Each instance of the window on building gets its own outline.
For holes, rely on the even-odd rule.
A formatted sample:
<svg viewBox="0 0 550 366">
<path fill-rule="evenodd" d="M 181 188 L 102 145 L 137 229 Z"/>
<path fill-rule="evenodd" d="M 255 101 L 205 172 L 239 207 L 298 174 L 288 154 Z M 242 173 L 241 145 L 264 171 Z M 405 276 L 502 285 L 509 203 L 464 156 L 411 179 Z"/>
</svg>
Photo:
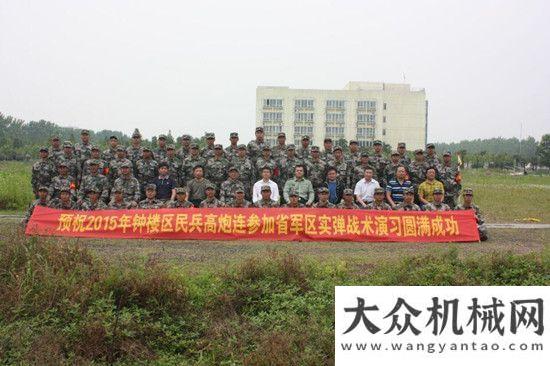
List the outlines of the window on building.
<svg viewBox="0 0 550 366">
<path fill-rule="evenodd" d="M 357 139 L 372 138 L 374 137 L 374 128 L 357 128 Z"/>
<path fill-rule="evenodd" d="M 358 142 L 359 146 L 364 148 L 365 147 L 369 147 L 373 146 L 373 141 L 368 141 L 362 140 L 364 141 L 359 140 Z"/>
<path fill-rule="evenodd" d="M 272 134 L 276 134 L 280 132 L 282 132 L 282 125 L 269 125 L 264 124 L 264 133 L 268 135 Z"/>
<path fill-rule="evenodd" d="M 295 113 L 295 122 L 313 122 L 313 113 Z"/>
<path fill-rule="evenodd" d="M 383 109 L 386 110 L 387 109 L 387 105 L 384 101 L 383 105 Z"/>
<path fill-rule="evenodd" d="M 386 116 L 383 116 L 383 123 L 387 122 L 386 121 Z"/>
<path fill-rule="evenodd" d="M 283 99 L 264 99 L 263 102 L 263 107 L 266 108 L 282 108 Z"/>
<path fill-rule="evenodd" d="M 301 139 L 302 136 L 307 135 L 311 138 L 313 133 L 313 126 L 295 126 L 294 129 L 294 133 L 295 137 L 297 137 Z"/>
<path fill-rule="evenodd" d="M 383 129 L 382 131 L 382 135 L 385 136 L 386 134 L 386 129 Z"/>
<path fill-rule="evenodd" d="M 327 136 L 332 136 L 330 137 L 339 136 L 343 136 L 344 134 L 344 127 L 331 127 L 327 126 L 325 131 Z"/>
<path fill-rule="evenodd" d="M 263 122 L 282 122 L 282 112 L 263 112 Z"/>
<path fill-rule="evenodd" d="M 326 108 L 343 109 L 345 108 L 345 101 L 343 100 L 327 100 L 326 103 Z"/>
<path fill-rule="evenodd" d="M 357 108 L 360 109 L 376 109 L 376 101 L 370 101 L 366 100 L 368 101 L 358 101 L 357 104 Z"/>
<path fill-rule="evenodd" d="M 326 122 L 329 123 L 344 123 L 344 113 L 326 113 Z"/>
<path fill-rule="evenodd" d="M 300 109 L 312 109 L 313 107 L 313 103 L 314 101 L 310 99 L 296 99 L 295 102 L 295 108 Z"/>
<path fill-rule="evenodd" d="M 375 123 L 375 117 L 377 117 L 373 114 L 357 114 L 357 122 L 360 123 Z"/>
</svg>

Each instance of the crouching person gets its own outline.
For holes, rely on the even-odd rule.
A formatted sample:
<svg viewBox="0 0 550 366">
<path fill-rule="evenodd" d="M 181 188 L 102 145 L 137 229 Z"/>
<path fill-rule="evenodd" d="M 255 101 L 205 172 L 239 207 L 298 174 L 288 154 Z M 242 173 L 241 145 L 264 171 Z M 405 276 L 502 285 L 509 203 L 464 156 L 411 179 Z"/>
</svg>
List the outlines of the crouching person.
<svg viewBox="0 0 550 366">
<path fill-rule="evenodd" d="M 90 187 L 87 192 L 87 199 L 81 200 L 77 206 L 77 209 L 87 211 L 103 210 L 108 208 L 106 204 L 100 199 L 100 194 L 101 194 L 100 190 L 96 187 Z"/>
<path fill-rule="evenodd" d="M 115 187 L 112 192 L 112 198 L 108 205 L 108 209 L 118 210 L 129 209 L 137 207 L 137 204 L 133 201 L 124 198 L 124 194 L 123 189 L 119 187 Z"/>
<path fill-rule="evenodd" d="M 47 207 L 49 203 L 49 199 L 48 196 L 49 192 L 48 187 L 44 186 L 40 186 L 37 191 L 37 193 L 38 199 L 34 200 L 29 206 L 24 218 L 21 223 L 22 226 L 26 226 L 31 217 L 35 207 L 40 206 Z"/>
<path fill-rule="evenodd" d="M 473 189 L 469 188 L 465 188 L 462 193 L 463 199 L 463 203 L 456 206 L 455 210 L 473 210 L 475 213 L 480 240 L 484 241 L 488 240 L 488 234 L 486 226 L 482 217 L 481 212 L 478 206 L 473 203 Z"/>
<path fill-rule="evenodd" d="M 164 207 L 164 203 L 160 200 L 156 198 L 156 185 L 151 183 L 146 185 L 145 192 L 146 197 L 144 200 L 140 201 L 138 207 L 141 209 L 159 209 Z"/>
<path fill-rule="evenodd" d="M 194 207 L 193 203 L 187 200 L 187 191 L 184 187 L 179 187 L 175 189 L 176 195 L 176 199 L 167 203 L 167 207 L 170 208 L 192 208 Z"/>
</svg>

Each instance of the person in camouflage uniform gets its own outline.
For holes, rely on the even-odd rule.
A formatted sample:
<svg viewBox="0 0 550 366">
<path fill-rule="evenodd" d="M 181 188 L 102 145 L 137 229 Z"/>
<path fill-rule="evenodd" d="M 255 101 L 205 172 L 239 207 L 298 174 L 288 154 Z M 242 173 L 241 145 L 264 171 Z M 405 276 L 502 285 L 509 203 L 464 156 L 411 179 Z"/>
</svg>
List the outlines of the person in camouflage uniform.
<svg viewBox="0 0 550 366">
<path fill-rule="evenodd" d="M 391 206 L 388 203 L 384 202 L 385 190 L 385 189 L 381 187 L 377 187 L 374 191 L 374 199 L 370 204 L 366 205 L 365 209 L 370 210 L 392 210 Z"/>
<path fill-rule="evenodd" d="M 272 154 L 273 158 L 277 161 L 279 161 L 287 155 L 286 134 L 283 132 L 279 132 L 277 138 L 277 145 L 275 145 L 272 149 Z"/>
<path fill-rule="evenodd" d="M 251 140 L 248 144 L 247 148 L 250 160 L 255 165 L 257 159 L 261 154 L 263 148 L 267 145 L 264 139 L 264 131 L 263 127 L 256 127 L 255 132 L 255 140 Z"/>
<path fill-rule="evenodd" d="M 440 176 L 440 181 L 444 184 L 445 196 L 444 201 L 452 210 L 456 206 L 461 187 L 461 180 L 460 173 L 457 166 L 451 162 L 451 153 L 452 152 L 448 151 L 443 154 L 443 164 L 442 164 L 439 172 Z"/>
<path fill-rule="evenodd" d="M 261 188 L 261 194 L 262 198 L 255 203 L 254 206 L 258 208 L 268 208 L 279 207 L 279 203 L 276 201 L 271 199 L 271 187 L 268 185 L 263 185 Z"/>
<path fill-rule="evenodd" d="M 279 170 L 279 179 L 276 181 L 282 193 L 282 188 L 288 179 L 293 178 L 296 165 L 300 165 L 305 163 L 295 155 L 295 145 L 290 143 L 287 147 L 286 156 L 280 158 L 278 162 Z"/>
<path fill-rule="evenodd" d="M 349 145 L 349 152 L 345 157 L 348 162 L 350 166 L 354 167 L 360 164 L 361 156 L 361 150 L 360 152 L 358 141 L 354 140 L 350 140 Z"/>
<path fill-rule="evenodd" d="M 161 162 L 162 161 L 166 158 L 167 152 L 167 147 L 166 149 L 167 141 L 167 136 L 163 134 L 162 134 L 158 136 L 157 143 L 158 147 L 153 153 L 153 157 L 157 162 Z"/>
<path fill-rule="evenodd" d="M 127 162 L 120 165 L 119 176 L 114 182 L 113 187 L 113 191 L 120 189 L 123 193 L 123 198 L 129 202 L 133 202 L 138 203 L 141 199 L 141 191 L 139 181 L 132 175 L 131 171 L 132 163 Z M 113 198 L 113 194 L 111 194 L 111 198 Z"/>
<path fill-rule="evenodd" d="M 333 153 L 333 142 L 332 138 L 326 137 L 324 140 L 323 145 L 324 143 L 324 149 L 322 153 L 321 154 L 321 158 L 326 162 L 328 162 L 334 160 Z"/>
<path fill-rule="evenodd" d="M 183 162 L 190 154 L 191 136 L 187 134 L 184 134 L 181 138 L 181 148 L 177 151 L 177 155 L 179 159 Z"/>
<path fill-rule="evenodd" d="M 100 190 L 95 187 L 90 187 L 87 192 L 87 199 L 80 201 L 77 205 L 77 209 L 85 211 L 89 211 L 102 210 L 108 209 L 108 207 L 100 198 Z"/>
<path fill-rule="evenodd" d="M 246 199 L 250 200 L 252 196 L 252 187 L 256 180 L 255 171 L 253 164 L 247 156 L 247 149 L 244 144 L 240 144 L 238 147 L 237 157 L 232 161 L 232 165 L 236 167 L 239 171 L 239 180 L 243 183 L 245 194 Z"/>
<path fill-rule="evenodd" d="M 109 148 L 103 151 L 102 154 L 102 159 L 106 161 L 109 165 L 112 161 L 116 159 L 117 155 L 118 141 L 118 137 L 115 135 L 111 135 L 109 138 Z"/>
<path fill-rule="evenodd" d="M 36 206 L 48 207 L 49 201 L 48 195 L 49 191 L 48 192 L 48 187 L 44 186 L 39 186 L 37 189 L 37 196 L 38 198 L 33 201 L 29 206 L 25 215 L 21 223 L 24 227 L 27 225 L 33 213 Z"/>
<path fill-rule="evenodd" d="M 233 200 L 236 190 L 241 189 L 244 191 L 244 185 L 239 179 L 239 170 L 235 166 L 231 166 L 228 170 L 229 178 L 221 184 L 220 193 L 220 201 L 227 205 Z"/>
<path fill-rule="evenodd" d="M 146 198 L 140 201 L 137 208 L 144 209 L 157 209 L 164 208 L 165 206 L 163 201 L 156 198 L 156 185 L 151 183 L 146 185 L 145 192 Z"/>
<path fill-rule="evenodd" d="M 343 198 L 341 202 L 337 205 L 337 208 L 342 209 L 359 209 L 359 207 L 354 201 L 354 191 L 349 188 L 345 188 L 343 192 Z"/>
<path fill-rule="evenodd" d="M 435 150 L 435 145 L 432 143 L 428 143 L 426 146 L 426 151 L 425 160 L 428 167 L 433 167 L 436 169 L 436 173 L 439 174 L 441 170 L 441 164 Z"/>
<path fill-rule="evenodd" d="M 181 170 L 180 174 L 180 178 L 182 182 L 182 185 L 193 179 L 193 173 L 194 167 L 198 165 L 202 166 L 206 166 L 206 160 L 200 155 L 199 150 L 198 144 L 192 143 L 190 146 L 190 155 L 183 161 Z"/>
<path fill-rule="evenodd" d="M 313 208 L 336 208 L 336 206 L 330 202 L 329 201 L 329 192 L 328 188 L 324 187 L 322 187 L 317 190 L 319 199 L 318 202 L 313 204 Z"/>
<path fill-rule="evenodd" d="M 111 191 L 112 197 L 108 205 L 108 209 L 120 210 L 129 209 L 137 207 L 137 203 L 135 201 L 131 201 L 124 199 L 123 191 L 122 188 L 118 187 L 116 188 Z"/>
<path fill-rule="evenodd" d="M 47 147 L 41 147 L 39 153 L 41 159 L 34 163 L 32 167 L 32 172 L 31 183 L 35 197 L 38 197 L 39 189 L 42 185 L 47 187 L 51 185 L 53 177 L 57 175 L 56 167 L 49 157 L 49 152 Z"/>
<path fill-rule="evenodd" d="M 85 193 L 91 190 L 92 188 L 96 190 L 100 193 L 100 198 L 103 202 L 107 202 L 109 198 L 109 183 L 107 178 L 103 175 L 99 173 L 99 166 L 100 162 L 97 160 L 92 159 L 88 160 L 90 172 L 87 175 L 83 177 L 79 190 L 77 197 L 79 202 L 85 200 Z"/>
<path fill-rule="evenodd" d="M 70 188 L 66 187 L 62 187 L 59 192 L 59 196 L 50 200 L 48 206 L 51 208 L 67 210 L 71 210 L 76 209 L 76 204 L 71 198 L 72 194 Z"/>
<path fill-rule="evenodd" d="M 204 168 L 202 165 L 198 165 L 193 168 L 193 179 L 190 179 L 187 183 L 188 200 L 193 203 L 194 207 L 199 207 L 201 202 L 206 198 L 206 185 L 212 185 L 210 181 L 204 177 Z"/>
<path fill-rule="evenodd" d="M 444 191 L 439 188 L 435 188 L 433 192 L 433 196 L 434 198 L 433 202 L 424 205 L 423 208 L 426 211 L 450 211 L 451 209 L 448 205 L 443 202 L 444 196 Z"/>
<path fill-rule="evenodd" d="M 205 133 L 205 138 L 207 145 L 200 151 L 200 155 L 207 161 L 214 156 L 215 142 L 215 134 L 213 133 Z"/>
<path fill-rule="evenodd" d="M 239 136 L 237 132 L 231 132 L 230 135 L 230 144 L 229 146 L 225 148 L 225 154 L 227 159 L 231 162 L 237 157 L 238 153 L 238 146 Z"/>
<path fill-rule="evenodd" d="M 81 175 L 78 180 L 80 183 L 86 175 L 90 174 L 90 161 L 96 161 L 99 167 L 98 172 L 103 175 L 107 176 L 109 171 L 109 165 L 107 161 L 101 159 L 101 154 L 100 150 L 98 146 L 93 145 L 91 148 L 91 154 L 90 158 L 85 161 L 82 166 Z"/>
<path fill-rule="evenodd" d="M 412 160 L 408 157 L 406 149 L 406 144 L 403 142 L 399 142 L 397 148 L 397 150 L 399 154 L 399 163 L 403 165 L 408 169 L 409 166 Z"/>
<path fill-rule="evenodd" d="M 400 160 L 400 156 L 398 152 L 394 150 L 391 154 L 391 159 L 388 165 L 385 166 L 383 178 L 382 180 L 384 184 L 378 179 L 377 179 L 381 185 L 386 186 L 391 180 L 395 180 L 396 178 L 396 173 L 398 166 L 402 166 L 399 161 Z"/>
<path fill-rule="evenodd" d="M 410 163 L 409 168 L 409 177 L 412 184 L 415 189 L 415 193 L 417 195 L 418 187 L 426 178 L 426 171 L 428 167 L 425 161 L 424 154 L 422 149 L 416 149 L 415 152 L 415 160 Z"/>
<path fill-rule="evenodd" d="M 234 199 L 229 203 L 228 207 L 235 208 L 247 208 L 252 207 L 252 206 L 251 202 L 245 199 L 245 192 L 243 189 L 239 188 L 235 191 L 234 195 Z"/>
<path fill-rule="evenodd" d="M 304 161 L 310 158 L 311 153 L 310 144 L 310 138 L 308 135 L 304 135 L 301 139 L 301 146 L 296 149 L 296 154 L 298 158 Z"/>
<path fill-rule="evenodd" d="M 207 161 L 206 168 L 206 177 L 209 181 L 215 185 L 217 190 L 219 190 L 223 182 L 227 179 L 228 169 L 230 164 L 228 160 L 224 157 L 224 151 L 221 144 L 216 144 L 214 148 L 214 156 Z"/>
<path fill-rule="evenodd" d="M 271 153 L 271 148 L 267 145 L 262 148 L 262 155 L 257 158 L 255 166 L 256 171 L 255 172 L 255 177 L 261 176 L 261 172 L 264 167 L 268 167 L 272 172 L 272 180 L 280 186 L 281 171 L 276 161 L 272 158 Z"/>
<path fill-rule="evenodd" d="M 136 177 L 141 185 L 142 193 L 145 189 L 145 186 L 153 182 L 158 174 L 158 162 L 153 159 L 152 151 L 149 148 L 145 147 L 143 149 L 143 158 L 136 162 Z"/>
<path fill-rule="evenodd" d="M 89 130 L 81 130 L 81 142 L 74 145 L 74 150 L 75 154 L 80 167 L 82 167 L 83 163 L 91 157 L 91 149 L 92 145 L 90 142 Z"/>
<path fill-rule="evenodd" d="M 187 193 L 186 189 L 182 187 L 178 187 L 177 189 L 176 187 L 176 199 L 172 201 L 167 202 L 166 206 L 169 208 L 192 208 L 194 207 L 192 203 L 191 202 L 187 200 Z"/>
<path fill-rule="evenodd" d="M 49 157 L 54 164 L 55 165 L 56 165 L 60 157 L 64 156 L 64 152 L 60 142 L 60 138 L 58 136 L 54 136 L 51 140 L 51 146 L 49 152 Z"/>
<path fill-rule="evenodd" d="M 133 164 L 130 160 L 126 158 L 127 150 L 122 146 L 118 146 L 117 149 L 116 158 L 110 162 L 109 167 L 109 171 L 108 178 L 111 185 L 113 184 L 116 179 L 120 176 L 120 169 L 123 164 L 130 163 L 131 174 L 134 175 Z"/>
<path fill-rule="evenodd" d="M 67 165 L 68 170 L 68 174 L 76 179 L 80 176 L 81 166 L 77 158 L 73 152 L 73 144 L 69 141 L 65 141 L 63 145 L 63 149 L 64 153 L 57 162 L 58 166 L 60 161 L 64 161 Z"/>
<path fill-rule="evenodd" d="M 323 185 L 328 167 L 327 163 L 321 159 L 320 154 L 320 150 L 318 146 L 311 147 L 310 158 L 305 160 L 304 164 L 307 170 L 307 177 L 311 182 L 314 189 L 316 190 Z"/>
<path fill-rule="evenodd" d="M 352 168 L 348 162 L 344 158 L 343 152 L 341 147 L 337 146 L 333 150 L 334 159 L 329 162 L 327 166 L 333 167 L 336 169 L 341 180 L 344 184 L 346 188 L 351 186 L 351 178 Z"/>
<path fill-rule="evenodd" d="M 184 185 L 180 178 L 180 174 L 182 166 L 182 163 L 176 153 L 175 146 L 169 143 L 166 148 L 166 157 L 159 162 L 168 164 L 169 175 L 179 186 Z"/>
<path fill-rule="evenodd" d="M 138 129 L 136 128 L 133 133 L 132 135 L 131 144 L 127 149 L 127 156 L 126 156 L 132 163 L 134 167 L 134 172 L 135 170 L 137 161 L 141 159 L 143 155 L 143 149 L 141 145 L 141 135 Z"/>
<path fill-rule="evenodd" d="M 68 188 L 72 199 L 76 198 L 76 182 L 73 176 L 69 175 L 68 164 L 63 160 L 58 163 L 58 175 L 53 178 L 49 190 L 50 194 L 50 198 L 58 198 L 60 193 L 63 188 Z"/>
<path fill-rule="evenodd" d="M 213 183 L 208 183 L 205 187 L 205 191 L 206 197 L 200 204 L 200 208 L 211 208 L 224 207 L 225 205 L 222 201 L 218 200 L 215 196 L 216 191 L 216 187 Z"/>
<path fill-rule="evenodd" d="M 418 205 L 414 203 L 414 198 L 415 192 L 413 187 L 409 187 L 404 190 L 404 201 L 396 205 L 394 209 L 398 211 L 420 211 L 421 209 Z"/>
<path fill-rule="evenodd" d="M 368 168 L 373 170 L 373 179 L 378 181 L 378 177 L 376 175 L 376 170 L 374 166 L 370 164 L 369 160 L 369 156 L 367 152 L 362 152 L 360 159 L 359 164 L 353 168 L 353 170 L 350 187 L 355 187 L 358 181 L 364 178 L 364 171 Z"/>
<path fill-rule="evenodd" d="M 288 208 L 305 208 L 306 206 L 300 202 L 300 197 L 297 191 L 293 189 L 291 189 L 288 195 L 289 197 L 289 202 L 281 207 Z"/>
<path fill-rule="evenodd" d="M 487 228 L 485 224 L 479 207 L 473 203 L 473 189 L 469 188 L 465 188 L 462 193 L 463 199 L 463 203 L 456 206 L 455 210 L 473 210 L 475 214 L 477 225 L 478 230 L 480 238 L 480 241 L 484 241 L 488 240 L 488 235 Z"/>
<path fill-rule="evenodd" d="M 388 165 L 388 161 L 383 155 L 383 144 L 379 139 L 373 142 L 374 153 L 370 158 L 370 162 L 373 167 L 374 165 L 375 171 L 375 175 L 381 180 L 383 180 L 385 167 Z M 380 185 L 383 187 L 386 185 L 382 184 L 384 183 L 379 181 Z"/>
</svg>

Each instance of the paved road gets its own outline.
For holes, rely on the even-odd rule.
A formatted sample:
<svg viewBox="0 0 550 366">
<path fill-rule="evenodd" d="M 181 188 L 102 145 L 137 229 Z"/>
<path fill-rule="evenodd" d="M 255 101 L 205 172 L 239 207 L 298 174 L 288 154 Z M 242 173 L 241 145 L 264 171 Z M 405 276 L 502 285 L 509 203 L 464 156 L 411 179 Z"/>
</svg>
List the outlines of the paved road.
<svg viewBox="0 0 550 366">
<path fill-rule="evenodd" d="M 487 228 L 494 229 L 550 229 L 550 224 L 530 223 L 486 223 Z M 0 215 L 0 220 L 4 221 L 13 220 L 15 221 L 20 220 L 24 217 L 20 215 Z"/>
</svg>

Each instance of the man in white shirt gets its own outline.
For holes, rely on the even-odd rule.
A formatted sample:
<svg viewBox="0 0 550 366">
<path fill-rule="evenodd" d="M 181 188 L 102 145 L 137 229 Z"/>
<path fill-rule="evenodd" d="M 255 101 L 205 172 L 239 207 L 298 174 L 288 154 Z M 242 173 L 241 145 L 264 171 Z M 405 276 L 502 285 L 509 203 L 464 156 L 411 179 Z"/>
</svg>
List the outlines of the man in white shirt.
<svg viewBox="0 0 550 366">
<path fill-rule="evenodd" d="M 262 199 L 261 190 L 262 186 L 267 185 L 271 186 L 271 199 L 279 203 L 280 198 L 279 195 L 279 191 L 277 183 L 276 183 L 270 179 L 271 175 L 271 169 L 268 167 L 263 167 L 261 173 L 262 179 L 254 184 L 252 198 L 253 204 Z"/>
<path fill-rule="evenodd" d="M 363 208 L 373 201 L 374 197 L 374 189 L 380 187 L 379 183 L 373 177 L 373 170 L 370 168 L 366 168 L 364 172 L 364 178 L 358 181 L 355 187 L 354 193 L 356 197 L 358 203 L 361 208 Z"/>
</svg>

